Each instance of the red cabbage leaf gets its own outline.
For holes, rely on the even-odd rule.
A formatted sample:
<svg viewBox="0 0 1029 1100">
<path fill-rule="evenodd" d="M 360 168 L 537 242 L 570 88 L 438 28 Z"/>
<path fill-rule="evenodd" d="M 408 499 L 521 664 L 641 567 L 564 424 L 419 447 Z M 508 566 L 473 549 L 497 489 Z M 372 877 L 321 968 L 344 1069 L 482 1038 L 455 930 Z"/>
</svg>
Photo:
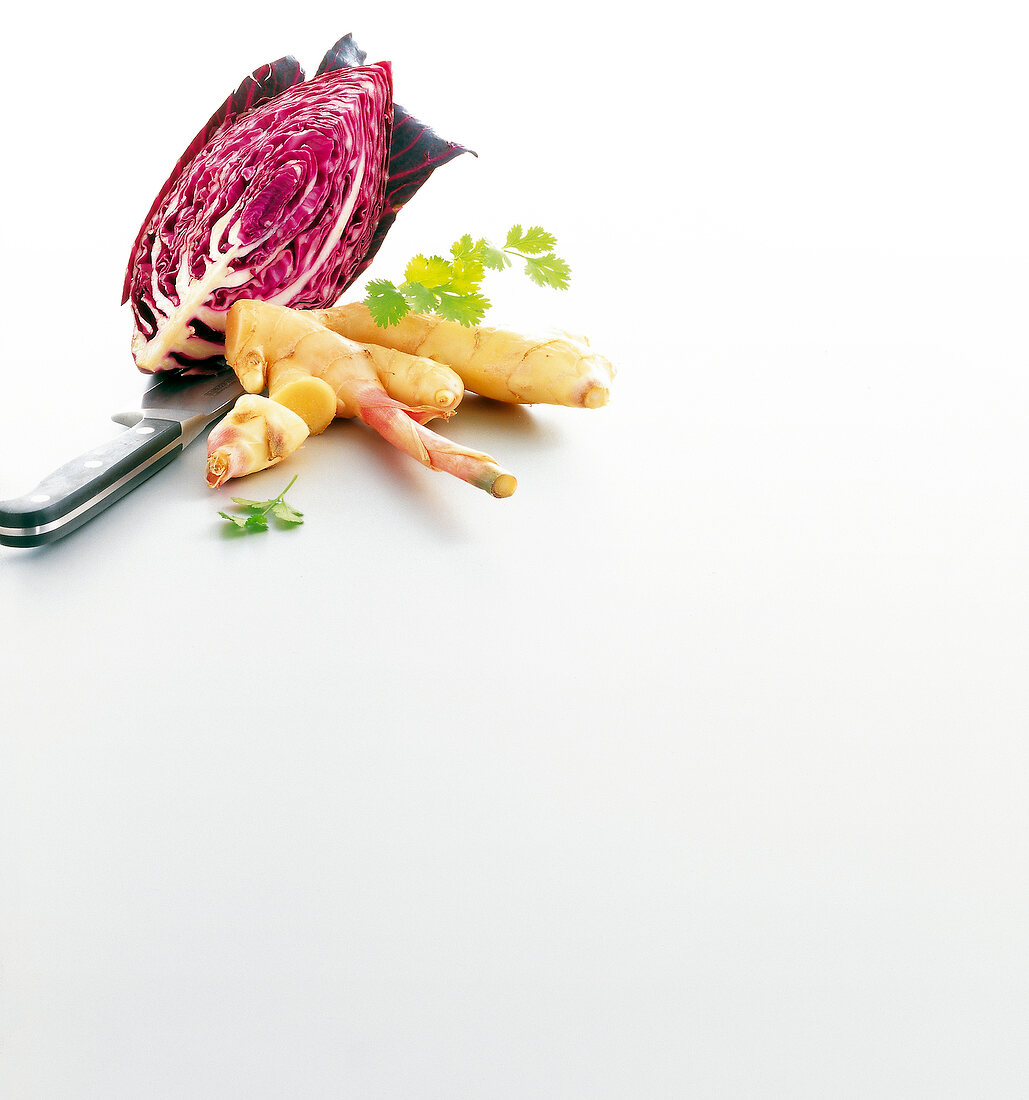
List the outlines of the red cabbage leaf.
<svg viewBox="0 0 1029 1100">
<path fill-rule="evenodd" d="M 134 314 L 133 356 L 140 371 L 207 370 L 220 367 L 226 312 L 236 298 L 256 298 L 306 309 L 333 305 L 370 262 L 399 209 L 438 166 L 467 150 L 441 139 L 393 104 L 390 64 L 364 65 L 365 56 L 347 35 L 330 50 L 316 75 L 307 81 L 297 61 L 289 56 L 259 68 L 241 83 L 188 146 L 156 198 L 133 245 L 122 295 Z"/>
<path fill-rule="evenodd" d="M 428 126 L 414 117 L 398 104 L 393 104 L 393 125 L 385 206 L 362 270 L 371 262 L 401 208 L 415 193 L 436 169 L 466 152 L 476 155 L 473 150 L 441 138 Z M 367 54 L 359 49 L 349 34 L 339 40 L 324 56 L 316 74 L 365 63 Z"/>
</svg>

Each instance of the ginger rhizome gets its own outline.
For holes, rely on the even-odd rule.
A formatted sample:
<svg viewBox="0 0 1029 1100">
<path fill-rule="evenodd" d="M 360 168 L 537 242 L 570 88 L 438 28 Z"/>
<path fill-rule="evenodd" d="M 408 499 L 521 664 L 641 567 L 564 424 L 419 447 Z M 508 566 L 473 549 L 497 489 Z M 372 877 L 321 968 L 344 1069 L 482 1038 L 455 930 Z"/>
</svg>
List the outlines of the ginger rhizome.
<svg viewBox="0 0 1029 1100">
<path fill-rule="evenodd" d="M 429 359 L 378 345 L 348 350 L 355 361 L 344 367 L 341 342 L 313 327 L 307 314 L 246 299 L 234 313 L 230 308 L 226 331 L 226 358 L 249 393 L 267 389 L 269 396 L 297 412 L 305 419 L 313 436 L 322 433 L 333 418 L 359 416 L 355 406 L 346 404 L 352 381 L 375 382 L 422 423 L 436 417 L 450 418 L 464 395 L 464 383 L 451 367 Z M 303 350 L 298 350 L 300 339 L 305 339 Z"/>
<path fill-rule="evenodd" d="M 370 355 L 377 374 L 387 392 L 395 399 L 410 406 L 425 410 L 436 410 L 436 414 L 448 420 L 457 408 L 465 392 L 464 383 L 459 374 L 448 365 L 423 356 L 410 354 L 403 351 L 377 344 L 366 344 L 365 348 Z"/>
<path fill-rule="evenodd" d="M 543 403 L 596 409 L 606 404 L 615 371 L 609 360 L 591 350 L 586 339 L 565 334 L 539 339 L 489 327 L 469 327 L 435 316 L 409 313 L 395 324 L 380 328 L 364 303 L 352 303 L 341 306 L 304 312 L 336 333 L 371 347 L 379 345 L 448 365 L 461 377 L 466 388 L 482 396 L 508 403 Z"/>
<path fill-rule="evenodd" d="M 309 429 L 302 417 L 278 402 L 253 394 L 244 394 L 220 423 L 212 430 L 208 438 L 208 457 L 206 477 L 209 486 L 215 489 L 231 478 L 240 477 L 275 465 L 294 452 L 308 437 Z"/>
<path fill-rule="evenodd" d="M 303 419 L 311 435 L 320 433 L 334 417 L 358 418 L 392 444 L 431 469 L 447 472 L 498 497 L 508 497 L 516 490 L 516 479 L 487 454 L 456 445 L 423 426 L 427 420 L 451 412 L 464 391 L 459 379 L 435 361 L 407 363 L 408 354 L 387 356 L 322 326 L 315 316 L 291 308 L 253 300 L 239 300 L 232 305 L 227 318 L 225 353 L 227 361 L 249 395 L 267 390 L 272 400 L 287 407 Z"/>
</svg>

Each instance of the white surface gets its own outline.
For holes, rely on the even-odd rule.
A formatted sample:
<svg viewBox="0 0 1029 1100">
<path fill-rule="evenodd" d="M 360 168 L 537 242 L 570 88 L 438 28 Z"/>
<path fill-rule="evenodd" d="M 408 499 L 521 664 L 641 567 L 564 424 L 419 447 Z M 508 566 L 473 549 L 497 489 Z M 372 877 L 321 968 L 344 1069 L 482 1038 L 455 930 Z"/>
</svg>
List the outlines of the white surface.
<svg viewBox="0 0 1029 1100">
<path fill-rule="evenodd" d="M 230 541 L 202 480 L 203 444 L 91 524 L 48 550 L 0 550 L 0 1095 L 16 1100 L 344 1097 L 360 1100 L 604 1100 L 1022 1098 L 1029 1078 L 1029 890 L 1026 882 L 1029 595 L 1027 165 L 1023 130 L 1029 80 L 1010 5 L 736 3 L 685 7 L 675 33 L 648 3 L 613 18 L 535 5 L 500 27 L 482 6 L 338 13 L 338 5 L 134 7 L 105 51 L 86 7 L 55 31 L 49 11 L 29 9 L 7 77 L 25 102 L 6 115 L 0 496 L 14 495 L 109 431 L 108 413 L 132 403 L 140 385 L 128 357 L 128 313 L 117 306 L 125 257 L 141 216 L 175 156 L 241 74 L 291 50 L 312 67 L 335 36 L 352 29 L 372 56 L 393 59 L 398 101 L 479 152 L 440 171 L 401 216 L 372 273 L 393 275 L 412 252 L 520 221 L 552 227 L 576 273 L 566 296 L 497 284 L 498 313 L 585 330 L 621 369 L 611 407 L 594 413 L 467 404 L 448 430 L 500 457 L 520 478 L 516 497 L 500 502 L 403 459 L 353 424 L 313 441 L 293 463 L 302 530 Z M 287 468 L 250 479 L 245 496 L 274 494 Z"/>
</svg>

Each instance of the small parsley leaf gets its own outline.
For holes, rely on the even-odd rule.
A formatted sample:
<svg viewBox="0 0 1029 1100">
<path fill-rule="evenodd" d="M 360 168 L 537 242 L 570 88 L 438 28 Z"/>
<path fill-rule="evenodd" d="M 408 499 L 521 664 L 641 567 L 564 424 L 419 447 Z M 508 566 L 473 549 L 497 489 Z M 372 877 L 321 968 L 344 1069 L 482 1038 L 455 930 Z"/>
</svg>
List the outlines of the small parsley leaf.
<svg viewBox="0 0 1029 1100">
<path fill-rule="evenodd" d="M 399 288 L 410 308 L 416 312 L 423 313 L 431 312 L 436 308 L 437 296 L 434 291 L 417 282 L 406 282 Z"/>
<path fill-rule="evenodd" d="M 241 515 L 235 515 L 221 511 L 217 514 L 237 527 L 242 528 L 246 526 L 249 517 Z"/>
<path fill-rule="evenodd" d="M 480 293 L 455 293 L 441 289 L 436 311 L 444 319 L 455 321 L 467 327 L 481 322 L 491 303 Z"/>
<path fill-rule="evenodd" d="M 503 250 L 492 245 L 488 242 L 484 240 L 478 242 L 481 246 L 482 263 L 488 270 L 502 270 L 511 265 L 511 259 L 507 256 Z"/>
<path fill-rule="evenodd" d="M 484 241 L 474 242 L 470 234 L 465 234 L 451 246 L 451 254 L 455 259 L 468 260 L 478 258 L 479 246 L 485 243 Z"/>
<path fill-rule="evenodd" d="M 233 525 L 233 529 L 245 533 L 257 531 L 264 531 L 268 529 L 268 516 L 271 515 L 282 523 L 295 526 L 303 523 L 303 513 L 297 510 L 285 501 L 285 495 L 292 487 L 296 480 L 295 476 L 278 496 L 266 501 L 257 501 L 236 497 L 232 498 L 233 503 L 250 514 L 235 514 L 221 511 L 217 514 Z"/>
<path fill-rule="evenodd" d="M 452 273 L 452 264 L 444 258 L 436 255 L 427 258 L 422 255 L 417 255 L 409 262 L 405 271 L 405 281 L 410 282 L 417 282 L 430 289 L 440 286 L 450 281 Z"/>
<path fill-rule="evenodd" d="M 295 509 L 283 500 L 278 500 L 270 509 L 272 515 L 282 522 L 290 524 L 298 524 L 303 523 L 303 513 Z"/>
<path fill-rule="evenodd" d="M 539 254 L 551 251 L 556 247 L 556 237 L 537 226 L 530 227 L 528 231 L 523 233 L 520 226 L 515 226 L 509 233 L 505 247 L 529 254 Z"/>
<path fill-rule="evenodd" d="M 484 265 L 477 260 L 460 258 L 455 258 L 452 267 L 452 274 L 448 285 L 455 291 L 461 293 L 472 293 L 477 292 L 485 273 Z"/>
<path fill-rule="evenodd" d="M 399 321 L 408 311 L 408 305 L 403 295 L 389 280 L 377 279 L 368 282 L 365 303 L 378 327 L 386 327 Z"/>
<path fill-rule="evenodd" d="M 569 284 L 570 270 L 569 265 L 554 254 L 550 254 L 539 257 L 533 256 L 525 257 L 525 270 L 530 279 L 539 286 L 548 286 L 557 289 L 567 289 Z"/>
</svg>

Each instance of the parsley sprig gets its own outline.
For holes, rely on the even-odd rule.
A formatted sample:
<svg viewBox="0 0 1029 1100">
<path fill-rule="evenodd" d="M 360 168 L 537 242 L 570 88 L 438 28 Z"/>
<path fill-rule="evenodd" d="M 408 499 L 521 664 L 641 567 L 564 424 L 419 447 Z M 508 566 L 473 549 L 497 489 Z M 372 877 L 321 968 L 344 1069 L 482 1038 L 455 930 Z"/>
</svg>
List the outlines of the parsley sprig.
<svg viewBox="0 0 1029 1100">
<path fill-rule="evenodd" d="M 382 278 L 368 281 L 364 302 L 378 327 L 386 327 L 398 323 L 408 312 L 433 313 L 468 327 L 480 323 L 491 303 L 480 291 L 487 270 L 501 271 L 517 261 L 524 263 L 525 274 L 538 286 L 567 289 L 571 273 L 569 265 L 555 253 L 556 237 L 536 225 L 524 231 L 522 225 L 513 225 L 501 247 L 484 238 L 475 239 L 467 233 L 451 246 L 449 257 L 418 254 L 409 262 L 400 285 Z"/>
<path fill-rule="evenodd" d="M 303 523 L 303 513 L 297 510 L 285 501 L 285 496 L 298 478 L 295 476 L 278 496 L 266 501 L 255 501 L 238 497 L 231 497 L 233 503 L 244 510 L 244 514 L 234 514 L 221 511 L 219 515 L 239 529 L 245 532 L 264 531 L 268 529 L 268 516 L 272 516 L 281 523 L 290 526 L 295 526 Z"/>
</svg>

